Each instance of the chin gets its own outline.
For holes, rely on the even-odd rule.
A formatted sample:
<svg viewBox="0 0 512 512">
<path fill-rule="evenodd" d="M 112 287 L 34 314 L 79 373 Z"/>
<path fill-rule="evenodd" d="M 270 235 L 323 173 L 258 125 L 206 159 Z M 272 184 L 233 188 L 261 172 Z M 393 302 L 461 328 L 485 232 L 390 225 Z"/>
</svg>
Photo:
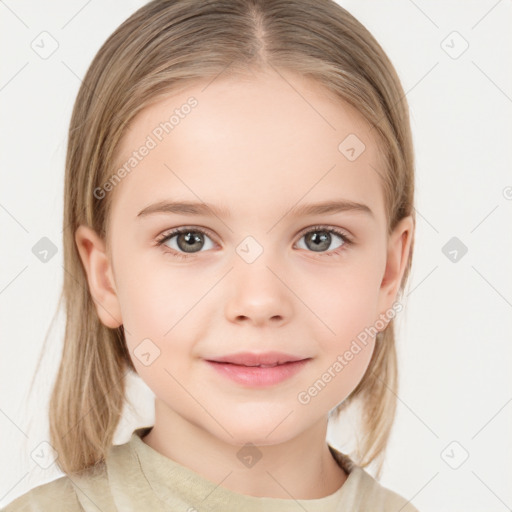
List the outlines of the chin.
<svg viewBox="0 0 512 512">
<path fill-rule="evenodd" d="M 241 422 L 239 418 L 226 419 L 219 421 L 231 435 L 217 425 L 215 428 L 216 433 L 224 442 L 237 446 L 241 446 L 250 443 L 259 446 L 274 445 L 286 442 L 296 434 L 297 423 L 293 422 L 293 432 L 290 428 L 292 424 L 285 420 L 286 414 L 281 414 L 277 420 L 272 417 L 252 416 L 247 415 Z"/>
</svg>

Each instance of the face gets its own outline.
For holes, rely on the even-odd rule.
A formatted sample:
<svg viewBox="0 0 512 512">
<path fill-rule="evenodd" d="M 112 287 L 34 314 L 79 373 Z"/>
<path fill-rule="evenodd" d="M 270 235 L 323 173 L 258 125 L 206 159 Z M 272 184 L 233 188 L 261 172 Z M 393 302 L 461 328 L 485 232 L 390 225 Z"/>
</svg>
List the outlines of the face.
<svg viewBox="0 0 512 512">
<path fill-rule="evenodd" d="M 350 394 L 364 375 L 375 345 L 373 326 L 381 330 L 389 319 L 408 253 L 407 235 L 413 225 L 406 218 L 388 240 L 383 193 L 379 175 L 384 165 L 369 128 L 356 110 L 336 99 L 317 83 L 284 71 L 281 76 L 269 73 L 245 80 L 220 79 L 203 82 L 155 103 L 137 115 L 120 147 L 116 170 L 127 164 L 118 184 L 106 184 L 97 195 L 113 194 L 107 248 L 84 228 L 76 233 L 101 321 L 112 328 L 124 324 L 126 340 L 136 371 L 155 394 L 161 410 L 170 410 L 227 443 L 278 444 L 301 433 L 322 419 Z M 274 368 L 254 368 L 209 362 L 240 353 L 262 354 L 273 351 L 286 354 L 304 362 L 281 364 Z M 341 208 L 306 209 L 306 205 L 337 202 Z M 178 207 L 170 203 L 197 203 L 208 208 Z M 83 249 L 89 236 L 89 252 Z"/>
</svg>

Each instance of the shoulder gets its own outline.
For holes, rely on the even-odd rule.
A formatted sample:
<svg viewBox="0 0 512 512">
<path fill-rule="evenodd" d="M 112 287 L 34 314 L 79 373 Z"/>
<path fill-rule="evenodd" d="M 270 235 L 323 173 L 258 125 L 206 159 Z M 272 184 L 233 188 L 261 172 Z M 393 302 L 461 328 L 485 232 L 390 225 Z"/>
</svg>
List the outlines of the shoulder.
<svg viewBox="0 0 512 512">
<path fill-rule="evenodd" d="M 78 472 L 62 476 L 50 482 L 35 487 L 14 500 L 4 508 L 0 509 L 0 512 L 83 512 L 93 506 L 93 510 L 115 510 L 105 464 L 103 461 L 95 465 Z"/>
<path fill-rule="evenodd" d="M 349 456 L 330 446 L 331 452 L 339 464 L 348 474 L 348 478 L 344 485 L 345 489 L 345 493 L 343 497 L 346 510 L 392 512 L 419 512 L 409 501 L 397 493 L 385 487 L 363 468 L 355 463 Z"/>
<path fill-rule="evenodd" d="M 38 486 L 30 490 L 16 499 L 0 510 L 0 512 L 24 512 L 41 511 L 68 512 L 83 511 L 79 501 L 72 481 L 67 476 L 63 476 L 55 480 Z"/>
<path fill-rule="evenodd" d="M 134 457 L 131 447 L 133 440 L 132 435 L 132 443 L 128 442 L 120 445 L 112 445 L 106 459 L 99 462 L 81 471 L 64 475 L 50 482 L 37 486 L 15 499 L 5 507 L 0 509 L 0 512 L 82 512 L 86 510 L 99 510 L 104 511 L 117 510 L 116 501 L 113 494 L 122 492 L 126 479 L 131 476 L 137 467 L 137 461 Z"/>
<path fill-rule="evenodd" d="M 376 479 L 361 467 L 356 467 L 354 470 L 359 478 L 362 494 L 365 498 L 364 502 L 365 506 L 368 510 L 378 510 L 384 512 L 395 512 L 399 510 L 401 512 L 419 512 L 412 504 L 409 500 L 379 483 Z"/>
</svg>

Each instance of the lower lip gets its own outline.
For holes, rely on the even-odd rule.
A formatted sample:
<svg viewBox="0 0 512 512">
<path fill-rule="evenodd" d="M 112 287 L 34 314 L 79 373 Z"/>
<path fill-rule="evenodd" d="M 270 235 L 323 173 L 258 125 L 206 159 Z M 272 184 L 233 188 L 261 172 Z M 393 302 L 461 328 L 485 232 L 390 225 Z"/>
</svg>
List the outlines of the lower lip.
<svg viewBox="0 0 512 512">
<path fill-rule="evenodd" d="M 271 367 L 252 367 L 227 363 L 209 361 L 205 361 L 221 374 L 240 384 L 252 387 L 265 387 L 278 384 L 290 378 L 299 372 L 309 360 L 309 359 L 281 364 Z"/>
</svg>

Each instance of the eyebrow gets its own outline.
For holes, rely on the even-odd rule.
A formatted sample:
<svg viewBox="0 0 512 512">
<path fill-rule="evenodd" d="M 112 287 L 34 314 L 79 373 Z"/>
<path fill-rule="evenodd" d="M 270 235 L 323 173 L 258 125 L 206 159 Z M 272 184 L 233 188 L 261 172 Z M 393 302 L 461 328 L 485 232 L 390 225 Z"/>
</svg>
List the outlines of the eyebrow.
<svg viewBox="0 0 512 512">
<path fill-rule="evenodd" d="M 213 214 L 219 217 L 231 218 L 231 215 L 228 209 L 202 202 L 184 201 L 175 202 L 171 201 L 160 201 L 146 207 L 139 212 L 137 217 L 144 217 L 152 214 L 161 213 L 205 216 Z M 285 214 L 298 217 L 327 214 L 333 214 L 348 211 L 365 213 L 374 217 L 372 210 L 365 204 L 343 199 L 331 200 L 315 203 L 310 203 L 296 206 L 291 209 Z"/>
</svg>

